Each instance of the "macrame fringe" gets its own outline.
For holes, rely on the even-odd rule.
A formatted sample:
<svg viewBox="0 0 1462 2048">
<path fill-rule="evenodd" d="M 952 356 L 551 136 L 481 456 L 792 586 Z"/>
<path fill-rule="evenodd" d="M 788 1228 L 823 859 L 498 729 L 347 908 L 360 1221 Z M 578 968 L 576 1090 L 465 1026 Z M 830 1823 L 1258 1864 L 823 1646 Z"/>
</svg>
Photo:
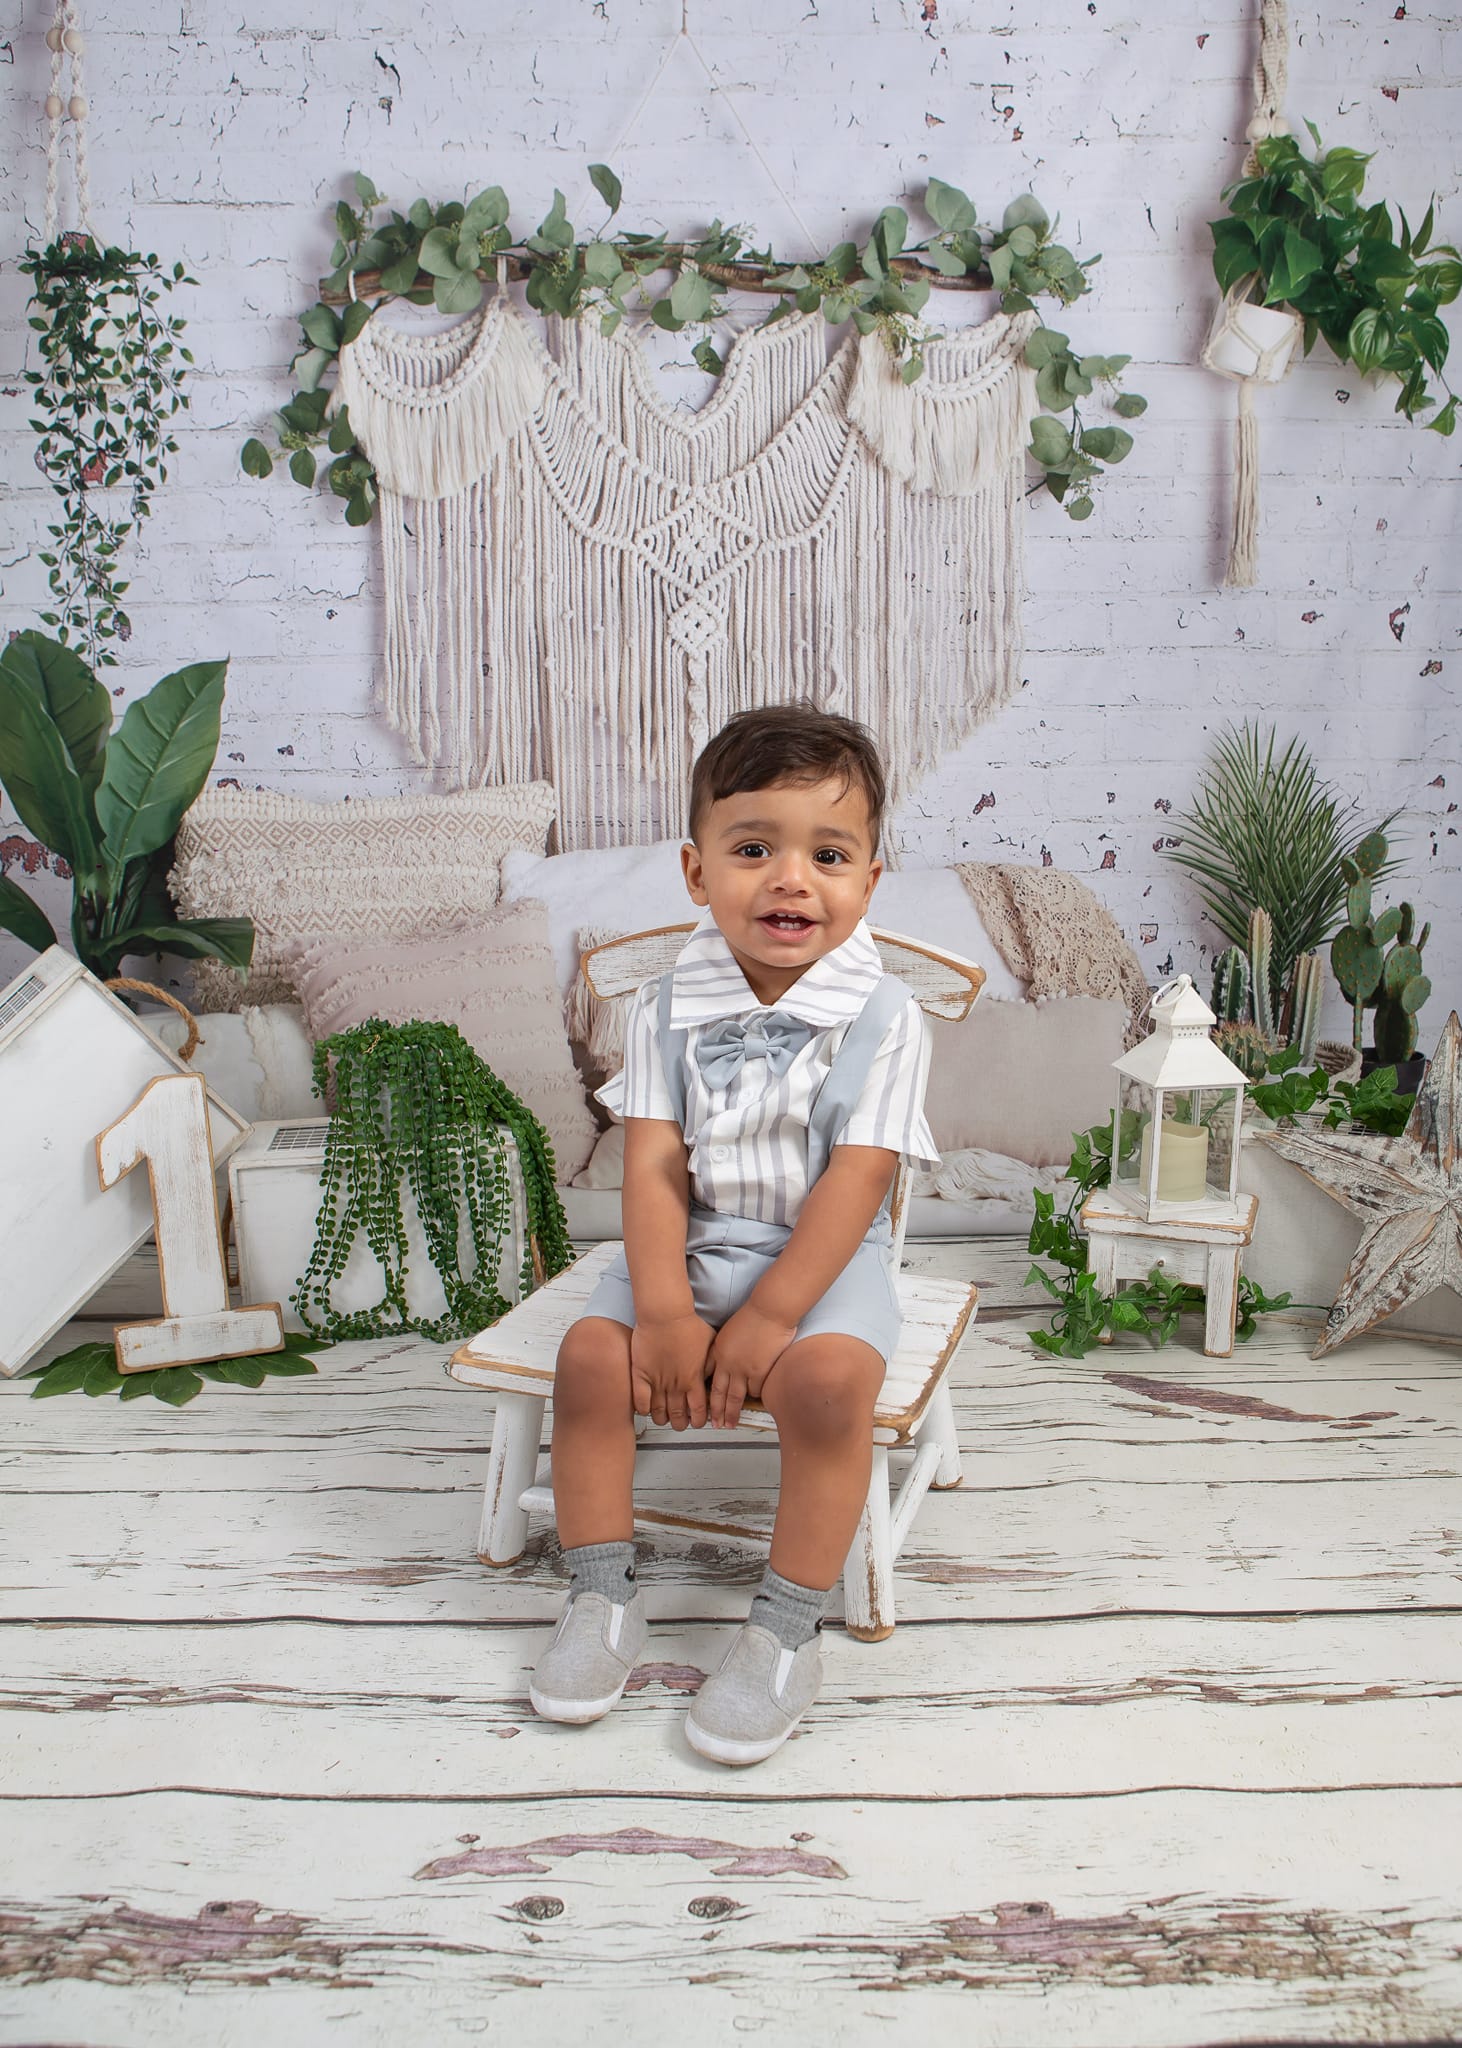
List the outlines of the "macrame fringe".
<svg viewBox="0 0 1462 2048">
<path fill-rule="evenodd" d="M 924 375 L 912 385 L 904 384 L 894 357 L 877 334 L 860 340 L 848 411 L 868 444 L 891 474 L 910 489 L 946 497 L 963 496 L 993 482 L 1021 458 L 1035 406 L 1035 376 L 1023 360 L 1025 343 L 1036 321 L 1033 314 L 998 316 L 980 329 L 933 343 L 926 349 Z"/>
<path fill-rule="evenodd" d="M 1235 444 L 1233 528 L 1225 581 L 1229 587 L 1250 588 L 1256 581 L 1259 523 L 1259 435 L 1252 380 L 1239 381 Z"/>
<path fill-rule="evenodd" d="M 426 503 L 457 495 L 479 478 L 538 406 L 546 378 L 545 364 L 510 300 L 500 297 L 464 327 L 440 336 L 414 336 L 370 321 L 354 342 L 341 350 L 335 404 L 347 406 L 356 436 L 368 452 L 382 487 Z M 456 357 L 453 367 L 443 376 L 443 364 Z"/>
</svg>

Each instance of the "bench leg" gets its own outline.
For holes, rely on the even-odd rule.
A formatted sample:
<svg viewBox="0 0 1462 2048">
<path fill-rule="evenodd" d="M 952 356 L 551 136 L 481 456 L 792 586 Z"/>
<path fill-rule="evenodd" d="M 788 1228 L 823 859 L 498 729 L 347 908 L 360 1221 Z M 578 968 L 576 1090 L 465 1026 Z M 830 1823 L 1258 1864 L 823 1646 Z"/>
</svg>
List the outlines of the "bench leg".
<svg viewBox="0 0 1462 2048">
<path fill-rule="evenodd" d="M 887 1448 L 875 1444 L 868 1497 L 843 1571 L 845 1622 L 849 1634 L 862 1641 L 882 1641 L 894 1632 L 894 1613 L 892 1535 Z"/>
<path fill-rule="evenodd" d="M 521 1493 L 534 1481 L 546 1403 L 543 1397 L 501 1392 L 497 1397 L 477 1550 L 481 1561 L 494 1567 L 515 1563 L 525 1551 L 529 1517 L 519 1504 Z"/>
<path fill-rule="evenodd" d="M 940 1460 L 930 1484 L 935 1491 L 958 1487 L 962 1482 L 962 1462 L 950 1390 L 947 1379 L 938 1389 L 929 1404 L 922 1433 L 940 1446 Z"/>
</svg>

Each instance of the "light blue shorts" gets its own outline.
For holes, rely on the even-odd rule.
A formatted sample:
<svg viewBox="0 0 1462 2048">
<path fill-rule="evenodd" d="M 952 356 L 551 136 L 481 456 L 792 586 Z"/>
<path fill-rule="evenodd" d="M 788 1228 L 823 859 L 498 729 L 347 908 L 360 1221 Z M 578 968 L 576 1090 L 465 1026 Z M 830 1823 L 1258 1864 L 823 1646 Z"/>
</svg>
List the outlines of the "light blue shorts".
<svg viewBox="0 0 1462 2048">
<path fill-rule="evenodd" d="M 745 1301 L 787 1243 L 790 1233 L 788 1227 L 695 1209 L 688 1220 L 686 1259 L 696 1314 L 718 1329 Z M 889 1268 L 887 1242 L 871 1235 L 859 1245 L 848 1265 L 798 1325 L 797 1339 L 830 1333 L 851 1336 L 871 1346 L 887 1363 L 896 1347 L 901 1317 Z M 592 1291 L 583 1314 L 608 1318 L 633 1328 L 636 1318 L 627 1264 L 622 1248 Z"/>
</svg>

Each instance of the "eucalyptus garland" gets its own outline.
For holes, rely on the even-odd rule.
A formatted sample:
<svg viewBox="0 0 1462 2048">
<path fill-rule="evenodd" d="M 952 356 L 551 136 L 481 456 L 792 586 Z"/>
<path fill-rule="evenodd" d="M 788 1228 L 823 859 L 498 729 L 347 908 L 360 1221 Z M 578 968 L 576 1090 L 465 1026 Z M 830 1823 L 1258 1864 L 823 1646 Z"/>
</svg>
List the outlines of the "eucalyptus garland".
<svg viewBox="0 0 1462 2048">
<path fill-rule="evenodd" d="M 535 1282 L 535 1255 L 546 1278 L 573 1262 L 564 1214 L 555 1189 L 553 1151 L 543 1127 L 449 1023 L 415 1021 L 395 1026 L 373 1019 L 319 1042 L 314 1053 L 314 1087 L 323 1099 L 333 1066 L 335 1105 L 327 1136 L 315 1244 L 292 1303 L 310 1332 L 335 1342 L 415 1332 L 439 1342 L 457 1339 L 496 1321 L 509 1307 L 497 1284 L 514 1198 L 504 1127 L 514 1136 L 530 1225 L 520 1281 L 525 1294 Z M 402 1200 L 404 1189 L 413 1197 L 428 1252 L 446 1294 L 447 1312 L 437 1320 L 415 1316 L 408 1302 L 408 1240 Z M 345 1315 L 332 1306 L 331 1293 L 362 1234 L 385 1275 L 385 1296 L 375 1307 Z M 464 1217 L 472 1243 L 471 1270 L 463 1274 L 459 1244 Z"/>
<path fill-rule="evenodd" d="M 33 280 L 29 326 L 38 333 L 42 369 L 23 373 L 34 392 L 37 465 L 62 502 L 62 522 L 46 529 L 54 545 L 41 553 L 57 608 L 40 615 L 61 642 L 83 648 L 94 669 L 117 664 L 111 641 L 130 639 L 131 623 L 120 602 L 129 585 L 117 575 L 123 540 L 150 514 L 152 495 L 167 478 L 167 458 L 178 450 L 169 422 L 190 403 L 181 385 L 193 357 L 179 340 L 186 323 L 161 308 L 162 295 L 190 279 L 179 262 L 168 271 L 155 255 L 99 246 L 89 234 L 70 231 L 45 247 L 28 249 L 17 267 Z"/>
<path fill-rule="evenodd" d="M 632 304 L 647 309 L 653 324 L 674 333 L 724 317 L 726 287 L 775 294 L 765 326 L 795 311 L 881 335 L 909 384 L 923 375 L 925 347 L 939 335 L 922 317 L 932 289 L 999 290 L 1004 312 L 1031 311 L 1042 296 L 1068 305 L 1089 292 L 1088 272 L 1101 258 L 1080 259 L 1054 239 L 1056 225 L 1032 194 L 1020 195 L 1005 210 L 998 230 L 979 226 L 975 203 L 956 186 L 931 178 L 922 201 L 933 232 L 911 242 L 909 214 L 900 206 L 883 207 L 862 246 L 849 239 L 818 258 L 789 265 L 747 243 L 745 230 L 715 221 L 697 242 L 670 242 L 657 234 L 608 229 L 621 204 L 621 181 L 606 165 L 592 165 L 589 178 L 610 211 L 597 236 L 579 241 L 559 190 L 537 230 L 515 245 L 505 191 L 494 185 L 465 203 L 433 204 L 424 197 L 378 221 L 384 200 L 368 176 L 355 174 L 356 205 L 337 203 L 332 268 L 302 321 L 302 343 L 292 365 L 300 387 L 277 416 L 279 445 L 297 484 L 315 486 L 322 442 L 332 457 L 324 476 L 354 526 L 371 522 L 378 499 L 377 476 L 342 407 L 333 413 L 325 377 L 381 304 L 398 297 L 451 314 L 468 315 L 482 303 L 485 279 L 498 271 L 525 283 L 528 304 L 544 314 L 597 318 L 603 333 L 614 333 Z M 1077 521 L 1091 516 L 1091 483 L 1132 449 L 1125 426 L 1084 424 L 1079 403 L 1103 384 L 1118 419 L 1135 419 L 1146 410 L 1145 398 L 1115 388 L 1129 355 L 1077 355 L 1066 335 L 1041 323 L 1025 349 L 1044 414 L 1034 421 L 1029 452 L 1043 471 L 1045 487 Z M 245 473 L 267 477 L 276 458 L 255 436 L 240 451 Z M 691 350 L 697 366 L 715 375 L 725 367 L 707 332 Z M 656 296 L 649 280 L 666 273 L 673 281 Z"/>
</svg>

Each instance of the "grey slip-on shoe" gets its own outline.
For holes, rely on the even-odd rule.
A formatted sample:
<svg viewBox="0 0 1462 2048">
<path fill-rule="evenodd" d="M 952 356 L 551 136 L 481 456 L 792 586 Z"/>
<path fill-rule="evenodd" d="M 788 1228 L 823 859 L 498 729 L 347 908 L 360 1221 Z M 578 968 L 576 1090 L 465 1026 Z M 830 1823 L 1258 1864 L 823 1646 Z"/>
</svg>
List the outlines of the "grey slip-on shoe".
<svg viewBox="0 0 1462 2048">
<path fill-rule="evenodd" d="M 685 1722 L 687 1739 L 699 1754 L 728 1765 L 746 1765 L 762 1761 L 780 1747 L 819 1694 L 823 1666 L 816 1636 L 793 1652 L 768 1630 L 748 1623 L 738 1631 L 722 1664 L 703 1684 Z"/>
<path fill-rule="evenodd" d="M 647 1626 L 643 1600 L 637 1590 L 627 1604 L 617 1605 L 599 1593 L 585 1592 L 567 1602 L 556 1628 L 535 1669 L 529 1688 L 530 1703 L 541 1717 L 564 1723 L 587 1723 L 603 1716 L 617 1703 L 646 1646 Z"/>
</svg>

